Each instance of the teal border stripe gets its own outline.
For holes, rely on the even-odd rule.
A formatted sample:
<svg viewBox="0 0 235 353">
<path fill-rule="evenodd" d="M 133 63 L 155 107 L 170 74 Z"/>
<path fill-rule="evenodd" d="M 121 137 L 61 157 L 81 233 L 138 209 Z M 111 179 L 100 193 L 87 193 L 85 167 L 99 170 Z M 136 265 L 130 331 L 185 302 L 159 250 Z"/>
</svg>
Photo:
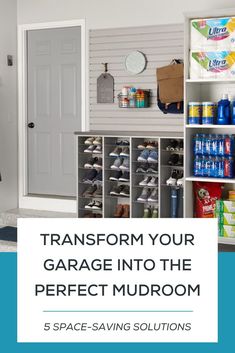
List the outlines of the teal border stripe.
<svg viewBox="0 0 235 353">
<path fill-rule="evenodd" d="M 189 343 L 101 343 L 88 343 L 84 344 L 76 343 L 16 343 L 17 328 L 16 303 L 16 254 L 10 253 L 0 253 L 0 276 L 1 280 L 0 291 L 0 351 L 12 353 L 64 353 L 114 353 L 118 352 L 139 353 L 199 353 L 229 353 L 234 350 L 235 342 L 234 328 L 235 316 L 235 298 L 233 301 L 235 290 L 235 253 L 223 253 L 219 255 L 219 344 Z"/>
</svg>

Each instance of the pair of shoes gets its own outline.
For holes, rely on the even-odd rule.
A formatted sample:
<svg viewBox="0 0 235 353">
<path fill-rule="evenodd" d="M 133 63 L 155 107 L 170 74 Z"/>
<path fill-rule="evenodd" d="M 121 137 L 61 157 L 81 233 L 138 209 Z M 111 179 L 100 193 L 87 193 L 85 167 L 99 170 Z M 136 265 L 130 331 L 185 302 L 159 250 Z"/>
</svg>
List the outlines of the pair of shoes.
<svg viewBox="0 0 235 353">
<path fill-rule="evenodd" d="M 89 147 L 84 150 L 85 153 L 100 154 L 102 153 L 102 145 L 89 145 Z"/>
<path fill-rule="evenodd" d="M 98 171 L 96 169 L 93 169 L 89 170 L 83 179 L 82 182 L 86 184 L 91 184 L 95 183 L 98 184 L 102 183 L 102 170 Z"/>
<path fill-rule="evenodd" d="M 124 139 L 118 138 L 116 142 L 116 145 L 119 146 L 129 146 L 129 144 L 130 144 L 128 140 Z"/>
<path fill-rule="evenodd" d="M 102 138 L 98 136 L 96 137 L 90 137 L 85 140 L 84 144 L 87 145 L 93 145 L 91 144 L 97 145 L 101 145 L 102 143 Z"/>
<path fill-rule="evenodd" d="M 129 147 L 123 147 L 123 148 L 116 146 L 118 147 L 115 147 L 113 151 L 109 153 L 109 156 L 113 156 L 116 157 L 120 156 L 125 157 L 129 157 Z"/>
<path fill-rule="evenodd" d="M 172 170 L 170 178 L 166 180 L 166 184 L 170 186 L 183 186 L 184 182 L 183 173 L 182 171 Z"/>
<path fill-rule="evenodd" d="M 99 185 L 93 184 L 95 185 L 90 185 L 84 192 L 82 195 L 84 197 L 93 197 L 98 198 L 102 197 L 102 189 L 101 185 Z"/>
<path fill-rule="evenodd" d="M 139 182 L 139 185 L 142 186 L 157 186 L 158 182 L 157 177 L 154 177 L 146 176 L 143 180 Z"/>
<path fill-rule="evenodd" d="M 126 158 L 117 157 L 114 162 L 110 167 L 111 169 L 118 170 L 129 170 L 129 158 L 126 157 Z"/>
<path fill-rule="evenodd" d="M 127 204 L 118 204 L 116 207 L 114 214 L 114 217 L 117 218 L 129 218 L 129 214 L 130 206 Z"/>
<path fill-rule="evenodd" d="M 86 205 L 85 204 L 85 209 L 101 210 L 102 210 L 102 202 L 95 200 L 90 202 Z"/>
<path fill-rule="evenodd" d="M 156 163 L 149 164 L 147 163 L 142 163 L 137 166 L 136 173 L 150 173 L 157 174 L 158 172 L 158 164 Z"/>
<path fill-rule="evenodd" d="M 158 200 L 158 189 L 156 188 L 152 190 L 147 187 L 144 187 L 141 194 L 137 199 L 137 201 L 146 202 L 157 202 Z"/>
<path fill-rule="evenodd" d="M 87 169 L 93 169 L 91 168 L 101 169 L 102 167 L 102 159 L 101 157 L 97 158 L 99 157 L 90 157 L 84 165 L 84 168 Z"/>
<path fill-rule="evenodd" d="M 156 150 L 152 150 L 144 149 L 138 157 L 137 160 L 139 162 L 143 162 L 156 163 L 158 160 L 158 154 Z"/>
<path fill-rule="evenodd" d="M 168 164 L 174 166 L 183 166 L 183 155 L 181 155 L 173 153 L 173 155 L 172 153 L 168 161 Z"/>
<path fill-rule="evenodd" d="M 155 141 L 148 141 L 146 142 L 140 143 L 137 147 L 137 149 L 142 150 L 147 149 L 152 150 L 157 148 L 158 146 L 157 142 Z"/>
<path fill-rule="evenodd" d="M 109 176 L 109 180 L 113 181 L 117 181 L 128 182 L 130 178 L 130 173 L 126 171 L 121 171 L 122 170 L 118 171 L 114 171 L 110 177 Z"/>
<path fill-rule="evenodd" d="M 183 151 L 183 140 L 178 140 L 172 139 L 174 140 L 170 140 L 170 142 L 168 146 L 166 148 L 167 151 Z"/>
<path fill-rule="evenodd" d="M 129 197 L 130 194 L 129 187 L 128 185 L 117 185 L 113 186 L 110 192 L 110 195 L 114 196 L 118 196 Z"/>
<path fill-rule="evenodd" d="M 86 213 L 84 216 L 84 218 L 102 218 L 102 215 L 99 213 Z"/>
<path fill-rule="evenodd" d="M 158 209 L 157 207 L 153 207 L 153 209 L 151 206 L 147 205 L 144 209 L 144 213 L 143 218 L 158 218 Z"/>
</svg>

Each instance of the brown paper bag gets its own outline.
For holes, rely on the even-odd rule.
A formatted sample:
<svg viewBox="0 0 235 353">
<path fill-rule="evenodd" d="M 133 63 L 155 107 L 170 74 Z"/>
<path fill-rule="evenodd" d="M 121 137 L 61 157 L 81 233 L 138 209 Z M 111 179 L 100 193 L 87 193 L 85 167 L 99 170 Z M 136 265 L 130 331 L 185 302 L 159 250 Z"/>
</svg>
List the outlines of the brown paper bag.
<svg viewBox="0 0 235 353">
<path fill-rule="evenodd" d="M 181 62 L 180 64 L 172 64 L 164 67 L 158 68 L 156 73 L 157 75 L 157 81 L 159 88 L 159 97 L 162 103 L 168 103 L 179 102 L 183 101 L 183 84 L 184 70 L 184 66 Z"/>
</svg>

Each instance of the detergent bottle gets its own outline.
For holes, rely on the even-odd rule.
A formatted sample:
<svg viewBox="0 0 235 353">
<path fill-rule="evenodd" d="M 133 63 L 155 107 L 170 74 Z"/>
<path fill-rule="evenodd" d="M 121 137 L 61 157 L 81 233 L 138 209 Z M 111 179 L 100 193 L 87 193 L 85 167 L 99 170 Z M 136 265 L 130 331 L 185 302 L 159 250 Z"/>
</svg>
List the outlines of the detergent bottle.
<svg viewBox="0 0 235 353">
<path fill-rule="evenodd" d="M 234 125 L 235 125 L 235 99 L 234 96 L 232 101 L 231 105 L 232 103 L 231 112 L 231 124 Z"/>
<path fill-rule="evenodd" d="M 223 94 L 223 98 L 218 102 L 217 121 L 217 124 L 220 125 L 226 125 L 230 124 L 230 102 L 228 98 L 228 94 Z"/>
</svg>

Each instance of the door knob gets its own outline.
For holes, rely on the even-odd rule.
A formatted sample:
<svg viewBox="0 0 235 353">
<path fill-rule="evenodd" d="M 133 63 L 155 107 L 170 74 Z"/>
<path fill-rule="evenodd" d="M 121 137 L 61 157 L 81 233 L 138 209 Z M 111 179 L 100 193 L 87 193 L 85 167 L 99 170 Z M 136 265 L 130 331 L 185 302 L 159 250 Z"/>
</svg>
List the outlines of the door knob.
<svg viewBox="0 0 235 353">
<path fill-rule="evenodd" d="M 34 128 L 35 126 L 36 125 L 32 122 L 28 123 L 28 125 L 29 128 Z"/>
</svg>

